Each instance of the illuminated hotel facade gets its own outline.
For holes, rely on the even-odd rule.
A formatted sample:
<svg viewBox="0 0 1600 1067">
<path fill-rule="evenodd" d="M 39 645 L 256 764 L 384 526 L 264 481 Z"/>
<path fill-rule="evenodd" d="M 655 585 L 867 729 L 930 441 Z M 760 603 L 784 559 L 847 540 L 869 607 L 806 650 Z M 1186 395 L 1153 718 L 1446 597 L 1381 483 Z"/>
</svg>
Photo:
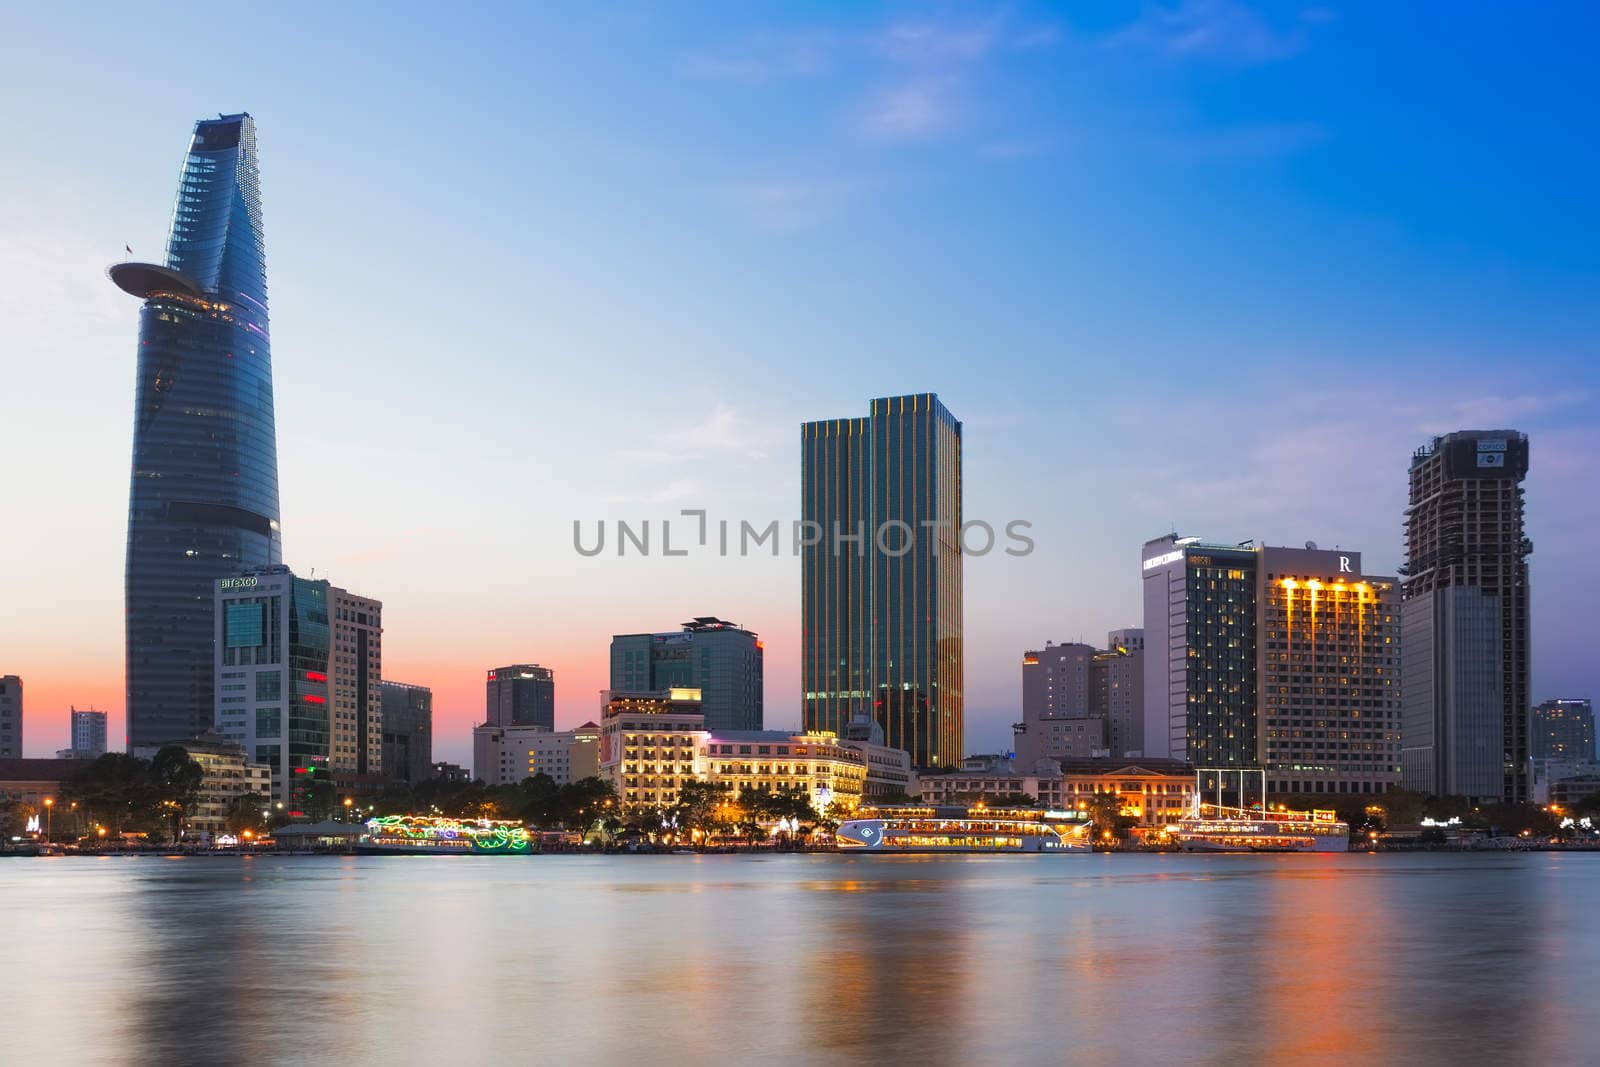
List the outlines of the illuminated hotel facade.
<svg viewBox="0 0 1600 1067">
<path fill-rule="evenodd" d="M 1226 545 L 1173 535 L 1147 543 L 1144 550 L 1146 755 L 1182 760 L 1200 768 L 1264 769 L 1269 794 L 1376 794 L 1395 788 L 1400 782 L 1400 640 L 1398 579 L 1362 573 L 1360 552 L 1263 546 L 1248 542 Z M 1166 751 L 1152 751 L 1152 741 L 1166 740 Z"/>
<path fill-rule="evenodd" d="M 1479 800 L 1525 802 L 1532 796 L 1529 775 L 1530 636 L 1528 559 L 1533 547 L 1525 536 L 1523 480 L 1529 469 L 1529 438 L 1515 430 L 1460 431 L 1439 437 L 1413 455 L 1409 471 L 1410 497 L 1406 520 L 1407 549 L 1402 613 L 1405 636 L 1403 760 L 1405 787 L 1422 792 L 1465 796 Z"/>
<path fill-rule="evenodd" d="M 802 520 L 809 537 L 802 538 L 802 704 L 805 729 L 841 734 L 860 712 L 882 725 L 888 746 L 908 751 L 917 767 L 956 766 L 963 755 L 962 427 L 932 393 L 873 399 L 868 417 L 825 420 L 802 424 Z"/>
<path fill-rule="evenodd" d="M 193 738 L 211 727 L 213 716 L 213 582 L 249 569 L 281 563 L 281 551 L 274 412 L 261 209 L 253 119 L 244 113 L 196 122 L 183 166 L 163 263 L 117 263 L 107 272 L 118 287 L 141 300 L 125 575 L 127 736 L 131 746 Z"/>
<path fill-rule="evenodd" d="M 607 693 L 600 728 L 600 774 L 612 783 L 625 810 L 647 811 L 672 807 L 685 783 L 696 781 L 726 786 L 731 801 L 745 788 L 772 791 L 791 788 L 803 792 L 819 813 L 836 801 L 853 808 L 861 801 L 868 775 L 869 763 L 878 746 L 848 742 L 829 732 L 749 731 L 707 731 L 697 689 L 679 689 L 650 693 Z"/>
<path fill-rule="evenodd" d="M 1268 793 L 1382 793 L 1400 785 L 1401 726 L 1400 649 L 1400 591 L 1397 577 L 1364 575 L 1359 552 L 1265 547 L 1260 550 L 1261 575 L 1258 670 L 1261 693 L 1260 765 L 1266 770 Z"/>
</svg>

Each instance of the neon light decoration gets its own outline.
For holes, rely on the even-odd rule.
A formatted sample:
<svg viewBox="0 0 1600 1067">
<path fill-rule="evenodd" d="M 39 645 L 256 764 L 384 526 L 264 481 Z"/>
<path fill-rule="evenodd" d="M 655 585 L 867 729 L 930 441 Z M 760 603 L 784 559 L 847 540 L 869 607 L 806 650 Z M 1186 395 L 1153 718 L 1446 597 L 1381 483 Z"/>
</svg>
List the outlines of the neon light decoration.
<svg viewBox="0 0 1600 1067">
<path fill-rule="evenodd" d="M 531 836 L 521 822 L 488 819 L 468 820 L 440 817 L 395 815 L 372 818 L 366 823 L 368 844 L 382 848 L 409 851 L 471 852 L 501 854 L 508 853 L 527 853 L 531 851 Z"/>
</svg>

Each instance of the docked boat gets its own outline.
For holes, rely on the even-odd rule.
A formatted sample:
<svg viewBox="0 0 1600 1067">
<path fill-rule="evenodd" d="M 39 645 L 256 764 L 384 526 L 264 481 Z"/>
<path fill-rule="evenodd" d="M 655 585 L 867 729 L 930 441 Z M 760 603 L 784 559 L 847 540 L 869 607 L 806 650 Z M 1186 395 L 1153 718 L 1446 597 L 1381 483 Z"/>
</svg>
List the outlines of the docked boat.
<svg viewBox="0 0 1600 1067">
<path fill-rule="evenodd" d="M 1344 852 L 1348 850 L 1349 827 L 1331 811 L 1316 810 L 1308 812 L 1281 810 L 1232 808 L 1209 804 L 1198 804 L 1189 815 L 1168 828 L 1168 833 L 1181 850 L 1199 852 Z"/>
<path fill-rule="evenodd" d="M 975 806 L 928 806 L 861 809 L 858 818 L 841 823 L 834 834 L 841 852 L 899 853 L 950 852 L 990 853 L 999 852 L 1091 852 L 1088 818 L 1081 812 Z"/>
<path fill-rule="evenodd" d="M 491 855 L 520 854 L 525 855 L 535 851 L 532 836 L 522 822 L 482 819 L 470 820 L 436 817 L 398 815 L 373 818 L 365 824 L 366 831 L 355 845 L 356 852 L 366 854 L 487 854 Z"/>
</svg>

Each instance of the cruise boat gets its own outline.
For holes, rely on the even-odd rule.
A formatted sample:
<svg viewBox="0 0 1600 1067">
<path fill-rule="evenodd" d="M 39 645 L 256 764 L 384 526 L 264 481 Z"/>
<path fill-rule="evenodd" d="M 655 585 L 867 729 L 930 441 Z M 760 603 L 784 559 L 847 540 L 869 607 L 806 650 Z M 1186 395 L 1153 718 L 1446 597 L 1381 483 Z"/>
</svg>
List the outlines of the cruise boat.
<svg viewBox="0 0 1600 1067">
<path fill-rule="evenodd" d="M 986 853 L 999 852 L 1091 852 L 1088 820 L 1084 813 L 1020 808 L 994 808 L 971 806 L 922 806 L 860 809 L 857 818 L 841 823 L 834 833 L 840 852 L 901 853 L 952 852 Z"/>
<path fill-rule="evenodd" d="M 367 854 L 517 854 L 526 855 L 535 850 L 532 837 L 522 822 L 484 819 L 460 819 L 424 816 L 395 815 L 372 818 L 365 825 L 366 831 L 356 845 L 356 852 Z"/>
<path fill-rule="evenodd" d="M 1198 802 L 1189 815 L 1166 829 L 1180 850 L 1214 852 L 1344 852 L 1348 850 L 1349 827 L 1331 811 L 1316 810 L 1308 812 L 1281 810 L 1232 808 Z"/>
</svg>

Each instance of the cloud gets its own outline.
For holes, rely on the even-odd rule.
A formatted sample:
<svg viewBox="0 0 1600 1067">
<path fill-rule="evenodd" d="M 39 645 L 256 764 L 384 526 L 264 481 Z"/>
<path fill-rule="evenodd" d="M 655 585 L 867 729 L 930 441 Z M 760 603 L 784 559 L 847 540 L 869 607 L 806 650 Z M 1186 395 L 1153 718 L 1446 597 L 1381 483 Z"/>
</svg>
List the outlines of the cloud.
<svg viewBox="0 0 1600 1067">
<path fill-rule="evenodd" d="M 953 79 L 927 79 L 899 85 L 883 90 L 868 100 L 861 113 L 859 128 L 864 135 L 878 140 L 924 140 L 940 136 L 962 125 L 965 105 Z"/>
<path fill-rule="evenodd" d="M 780 178 L 753 181 L 735 186 L 731 191 L 731 197 L 751 222 L 765 229 L 780 230 L 797 230 L 820 224 L 832 218 L 849 202 L 874 183 L 863 180 Z"/>
<path fill-rule="evenodd" d="M 708 458 L 730 458 L 755 462 L 767 460 L 772 435 L 757 429 L 730 406 L 720 402 L 700 421 L 677 425 L 657 434 L 648 447 L 620 449 L 619 456 L 632 464 L 672 464 Z"/>
<path fill-rule="evenodd" d="M 1106 40 L 1109 47 L 1147 50 L 1172 58 L 1191 58 L 1243 64 L 1261 64 L 1286 59 L 1302 51 L 1308 42 L 1303 19 L 1288 29 L 1277 29 L 1254 12 L 1229 0 L 1183 0 L 1175 6 L 1152 5 L 1135 21 Z"/>
<path fill-rule="evenodd" d="M 831 68 L 841 40 L 828 33 L 800 34 L 760 33 L 751 36 L 722 52 L 691 55 L 682 62 L 683 69 L 692 77 L 753 83 L 816 77 L 826 74 Z"/>
<path fill-rule="evenodd" d="M 1000 40 L 1000 19 L 992 19 L 980 24 L 959 25 L 934 21 L 900 22 L 890 25 L 880 36 L 877 43 L 879 51 L 894 62 L 921 66 L 970 63 L 986 57 Z"/>
<path fill-rule="evenodd" d="M 1461 429 L 1518 428 L 1516 422 L 1583 404 L 1588 399 L 1584 391 L 1570 390 L 1546 394 L 1528 394 L 1513 396 L 1484 396 L 1460 400 L 1450 405 L 1450 418 L 1426 420 L 1418 425 L 1422 431 L 1431 434 L 1441 434 Z"/>
</svg>

